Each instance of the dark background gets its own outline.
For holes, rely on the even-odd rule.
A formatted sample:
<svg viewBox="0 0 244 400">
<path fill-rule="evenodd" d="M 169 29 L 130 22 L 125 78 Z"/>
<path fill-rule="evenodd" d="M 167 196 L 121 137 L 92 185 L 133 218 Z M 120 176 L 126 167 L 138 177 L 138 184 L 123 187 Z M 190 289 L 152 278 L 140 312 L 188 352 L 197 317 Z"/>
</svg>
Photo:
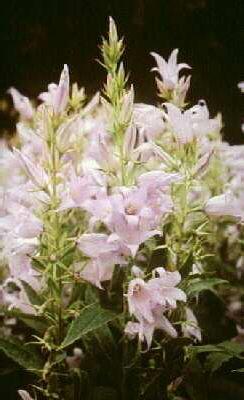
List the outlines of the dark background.
<svg viewBox="0 0 244 400">
<path fill-rule="evenodd" d="M 157 99 L 153 73 L 149 72 L 154 62 L 148 52 L 155 51 L 167 58 L 172 49 L 177 47 L 180 49 L 179 62 L 187 62 L 193 67 L 190 100 L 194 102 L 203 97 L 208 102 L 212 117 L 220 110 L 223 114 L 225 138 L 232 143 L 242 143 L 244 138 L 240 127 L 244 113 L 244 97 L 237 88 L 237 83 L 244 79 L 244 62 L 243 55 L 244 33 L 244 0 L 90 0 L 28 0 L 2 0 L 0 14 L 0 54 L 1 58 L 0 75 L 0 98 L 11 85 L 33 98 L 46 88 L 47 83 L 58 80 L 60 72 L 64 63 L 69 64 L 72 82 L 77 80 L 81 86 L 85 86 L 89 95 L 101 87 L 105 77 L 104 71 L 95 60 L 99 55 L 98 44 L 107 31 L 107 17 L 112 14 L 118 25 L 120 34 L 124 35 L 127 48 L 125 57 L 127 70 L 131 72 L 131 81 L 135 83 L 136 101 L 156 103 Z M 10 120 L 1 112 L 1 127 L 8 126 Z"/>
</svg>

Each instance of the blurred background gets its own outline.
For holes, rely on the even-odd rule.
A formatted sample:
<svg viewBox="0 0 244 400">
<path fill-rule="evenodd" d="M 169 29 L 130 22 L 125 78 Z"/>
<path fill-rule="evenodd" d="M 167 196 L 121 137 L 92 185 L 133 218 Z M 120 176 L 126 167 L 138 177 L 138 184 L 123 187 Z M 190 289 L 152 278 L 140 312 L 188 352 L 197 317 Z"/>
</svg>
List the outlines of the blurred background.
<svg viewBox="0 0 244 400">
<path fill-rule="evenodd" d="M 130 73 L 130 79 L 135 85 L 137 102 L 157 103 L 156 89 L 153 74 L 149 72 L 153 65 L 153 60 L 148 52 L 155 51 L 167 58 L 173 48 L 180 48 L 179 61 L 189 63 L 192 67 L 192 83 L 189 100 L 194 103 L 201 97 L 207 101 L 212 117 L 220 110 L 223 115 L 225 139 L 232 143 L 243 143 L 244 137 L 240 127 L 244 116 L 244 97 L 237 88 L 237 83 L 244 79 L 244 0 L 104 0 L 51 0 L 47 1 L 9 0 L 2 3 L 0 15 L 0 52 L 1 56 L 0 77 L 0 99 L 6 99 L 7 103 L 2 102 L 0 113 L 0 134 L 7 130 L 14 131 L 14 118 L 9 116 L 6 110 L 11 104 L 10 98 L 6 95 L 6 90 L 11 86 L 15 86 L 24 94 L 34 98 L 44 90 L 49 82 L 57 82 L 64 62 L 70 66 L 71 80 L 85 87 L 87 94 L 91 95 L 101 88 L 105 78 L 105 73 L 95 59 L 99 57 L 98 45 L 101 41 L 101 36 L 106 34 L 108 27 L 108 16 L 112 14 L 118 25 L 120 34 L 125 37 L 126 48 L 125 59 L 126 68 Z"/>
</svg>

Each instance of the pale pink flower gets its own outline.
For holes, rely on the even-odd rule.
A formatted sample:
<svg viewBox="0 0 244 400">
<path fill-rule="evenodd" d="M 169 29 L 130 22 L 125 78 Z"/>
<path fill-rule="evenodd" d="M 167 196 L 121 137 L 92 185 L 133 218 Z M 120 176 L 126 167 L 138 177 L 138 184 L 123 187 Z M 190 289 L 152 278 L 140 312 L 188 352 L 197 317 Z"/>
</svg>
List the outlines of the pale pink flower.
<svg viewBox="0 0 244 400">
<path fill-rule="evenodd" d="M 115 157 L 112 148 L 111 136 L 104 130 L 104 126 L 98 127 L 97 133 L 93 135 L 91 139 L 90 144 L 87 150 L 87 157 L 92 159 L 96 161 L 98 166 L 106 171 L 111 171 L 115 170 L 118 165 L 118 161 Z"/>
<path fill-rule="evenodd" d="M 139 187 L 147 188 L 145 189 L 150 192 L 155 190 L 159 190 L 163 192 L 163 193 L 167 193 L 171 190 L 170 189 L 172 183 L 179 182 L 182 178 L 182 176 L 178 173 L 167 173 L 163 171 L 158 170 L 154 170 L 141 174 L 137 179 L 137 180 Z"/>
<path fill-rule="evenodd" d="M 65 63 L 63 70 L 61 74 L 59 83 L 58 85 L 53 83 L 49 84 L 48 87 L 48 92 L 44 92 L 39 95 L 39 99 L 46 103 L 47 105 L 52 107 L 55 115 L 62 113 L 65 109 L 67 105 L 69 98 L 69 72 L 68 67 Z"/>
<path fill-rule="evenodd" d="M 183 76 L 179 79 L 178 84 L 176 90 L 173 91 L 172 98 L 172 102 L 177 105 L 180 106 L 184 106 L 185 104 L 185 99 L 188 91 L 190 87 L 191 77 L 191 76 L 186 77 L 184 76 Z M 157 81 L 159 89 L 160 91 L 160 81 Z"/>
<path fill-rule="evenodd" d="M 99 198 L 103 198 L 106 194 L 106 180 L 104 176 L 98 170 L 94 170 L 90 169 L 84 173 L 80 176 L 76 174 L 74 170 L 72 170 L 69 179 L 67 183 L 65 182 L 65 190 L 60 192 L 61 202 L 59 207 L 59 211 L 66 210 L 66 209 L 79 207 L 89 210 L 93 205 L 93 200 L 97 200 Z"/>
<path fill-rule="evenodd" d="M 17 149 L 14 149 L 14 153 L 16 157 L 17 160 L 19 160 L 20 164 L 23 168 L 25 171 L 27 175 L 36 186 L 41 189 L 45 188 L 48 184 L 48 177 L 45 171 L 42 166 L 38 164 L 28 156 L 22 152 Z"/>
<path fill-rule="evenodd" d="M 144 277 L 144 273 L 141 268 L 135 265 L 133 265 L 131 269 L 131 271 L 132 275 L 133 275 L 137 278 L 142 278 Z"/>
<path fill-rule="evenodd" d="M 83 353 L 82 349 L 78 348 L 74 348 L 73 351 L 73 356 L 67 356 L 65 360 L 67 364 L 70 369 L 77 368 L 79 368 L 83 357 L 84 357 L 84 353 Z"/>
<path fill-rule="evenodd" d="M 241 92 L 244 93 L 244 81 L 240 82 L 239 81 L 238 85 L 237 85 Z"/>
<path fill-rule="evenodd" d="M 154 322 L 150 323 L 145 320 L 138 322 L 133 322 L 129 321 L 126 326 L 124 331 L 127 336 L 132 340 L 137 334 L 140 342 L 146 341 L 148 350 L 151 346 L 153 335 L 155 330 L 161 330 L 173 338 L 177 337 L 177 332 L 173 326 L 167 318 L 163 314 L 163 310 L 157 307 L 153 310 Z"/>
<path fill-rule="evenodd" d="M 216 118 L 212 119 L 209 118 L 209 112 L 205 100 L 199 100 L 198 104 L 189 109 L 184 112 L 179 108 L 175 105 L 170 103 L 164 103 L 165 118 L 168 124 L 168 127 L 172 132 L 179 143 L 184 144 L 191 142 L 195 138 L 201 138 L 205 136 L 210 133 L 219 132 L 222 126 L 221 119 L 217 116 Z"/>
<path fill-rule="evenodd" d="M 12 87 L 8 90 L 8 92 L 12 97 L 15 109 L 20 113 L 21 118 L 25 120 L 29 120 L 33 118 L 34 114 L 34 110 L 28 97 L 24 96 L 16 89 Z"/>
<path fill-rule="evenodd" d="M 112 221 L 112 229 L 113 233 L 110 237 L 110 240 L 114 242 L 120 242 L 124 246 L 130 250 L 132 256 L 135 257 L 135 256 L 140 245 L 141 244 L 151 237 L 162 233 L 155 229 L 148 229 L 148 227 L 145 227 L 144 223 L 146 220 L 146 225 L 148 225 L 148 215 L 145 219 L 137 218 L 138 217 L 128 219 L 125 214 L 113 212 Z"/>
<path fill-rule="evenodd" d="M 81 265 L 77 264 L 75 265 L 78 270 L 80 277 L 86 281 L 99 288 L 99 289 L 103 289 L 101 283 L 107 281 L 111 280 L 113 273 L 115 264 L 121 260 L 117 260 L 117 256 L 113 254 L 109 253 L 107 254 L 103 254 L 96 258 L 90 260 L 85 266 L 81 268 Z"/>
<path fill-rule="evenodd" d="M 29 394 L 26 390 L 18 390 L 18 393 L 22 399 L 23 400 L 34 400 Z"/>
<path fill-rule="evenodd" d="M 163 119 L 164 114 L 160 109 L 153 106 L 141 103 L 139 103 L 134 105 L 133 121 L 136 126 L 139 130 L 139 136 L 138 145 L 145 141 L 155 140 L 159 135 L 163 133 L 165 125 Z"/>
<path fill-rule="evenodd" d="M 181 111 L 182 110 L 173 104 L 169 103 L 165 103 L 164 105 L 165 115 L 165 119 L 166 119 L 170 129 L 176 138 L 179 143 L 184 144 L 185 144 L 192 141 L 195 136 L 190 115 L 185 113 Z"/>
<path fill-rule="evenodd" d="M 31 259 L 30 257 L 24 254 L 16 254 L 18 255 L 13 255 L 9 260 L 9 267 L 10 277 L 14 279 L 15 280 L 23 280 L 33 287 L 36 291 L 37 290 L 41 287 L 38 281 L 38 273 L 32 268 Z"/>
<path fill-rule="evenodd" d="M 118 247 L 117 243 L 113 243 L 109 242 L 109 237 L 107 234 L 97 233 L 92 233 L 88 234 L 82 234 L 77 241 L 77 245 L 80 250 L 88 256 L 91 257 L 97 257 L 102 254 L 110 252 L 117 251 Z"/>
<path fill-rule="evenodd" d="M 191 68 L 188 64 L 184 63 L 177 64 L 177 61 L 178 49 L 174 49 L 170 55 L 168 61 L 165 61 L 165 59 L 159 55 L 157 53 L 153 52 L 151 54 L 155 59 L 157 66 L 152 69 L 152 71 L 154 71 L 158 72 L 162 80 L 163 86 L 165 90 L 174 90 L 179 81 L 179 72 L 183 69 L 189 69 Z"/>
<path fill-rule="evenodd" d="M 184 322 L 182 329 L 184 336 L 187 337 L 191 338 L 191 337 L 196 341 L 197 341 L 201 342 L 202 338 L 201 330 L 199 327 L 198 322 L 192 310 L 188 307 L 187 306 L 185 310 L 186 314 L 186 322 Z"/>
<path fill-rule="evenodd" d="M 56 136 L 57 138 L 57 145 L 60 151 L 64 153 L 66 151 L 71 149 L 78 139 L 79 135 L 81 135 L 84 122 L 80 116 L 81 115 L 75 115 L 75 117 L 73 117 L 66 122 L 66 121 L 58 128 Z"/>
<path fill-rule="evenodd" d="M 76 268 L 80 269 L 79 273 L 81 278 L 88 281 L 94 285 L 102 289 L 101 282 L 111 280 L 115 264 L 126 265 L 126 257 L 128 253 L 127 249 L 118 241 L 117 242 L 109 240 L 112 237 L 105 234 L 93 233 L 90 234 L 84 234 L 78 239 L 77 244 L 78 248 L 86 255 L 92 259 L 83 267 L 79 264 L 76 265 Z"/>
<path fill-rule="evenodd" d="M 204 207 L 204 211 L 210 216 L 215 217 L 227 216 L 231 216 L 238 219 L 242 217 L 241 209 L 240 208 L 238 204 L 238 203 L 234 197 L 230 192 L 226 192 L 226 193 L 210 198 L 206 203 Z"/>
<path fill-rule="evenodd" d="M 39 159 L 42 155 L 44 151 L 44 140 L 38 135 L 36 131 L 29 126 L 24 123 L 20 122 L 19 122 L 16 127 L 17 128 L 17 132 L 20 138 L 22 146 L 21 148 L 21 152 L 22 152 L 28 156 L 30 156 Z"/>
<path fill-rule="evenodd" d="M 151 345 L 153 334 L 155 329 L 159 329 L 162 330 L 172 337 L 176 337 L 177 333 L 169 320 L 165 317 L 164 313 L 169 310 L 177 308 L 176 301 L 186 301 L 186 295 L 182 290 L 175 287 L 180 281 L 181 279 L 179 272 L 169 272 L 162 268 L 158 268 L 153 271 L 153 278 L 146 282 L 141 278 L 136 278 L 129 282 L 127 296 L 129 313 L 135 316 L 139 323 L 128 323 L 124 332 L 133 338 L 138 333 L 140 342 L 141 341 L 147 340 L 148 349 Z M 158 277 L 155 277 L 157 273 Z"/>
<path fill-rule="evenodd" d="M 128 303 L 129 313 L 134 316 L 140 321 L 145 320 L 150 323 L 154 323 L 154 318 L 152 312 L 152 294 L 147 284 L 143 279 L 139 278 L 134 278 L 136 279 L 131 280 L 128 287 L 127 297 Z"/>
<path fill-rule="evenodd" d="M 198 100 L 198 104 L 192 107 L 184 112 L 184 115 L 190 118 L 192 124 L 192 128 L 195 136 L 197 137 L 206 135 L 211 133 L 220 132 L 220 131 L 222 127 L 222 122 L 220 117 L 218 116 L 212 119 L 211 119 L 209 115 L 209 111 L 205 100 Z"/>
<path fill-rule="evenodd" d="M 24 313 L 30 314 L 34 314 L 35 313 L 35 309 L 32 304 L 31 304 L 21 283 L 19 280 L 11 279 L 13 278 L 9 278 L 4 282 L 3 291 L 3 297 L 2 301 L 8 308 L 9 309 L 15 309 L 15 308 L 20 310 Z M 17 289 L 13 291 L 13 288 L 9 289 L 8 285 L 14 283 Z"/>
<path fill-rule="evenodd" d="M 166 309 L 168 308 L 173 309 L 177 306 L 176 302 L 181 301 L 186 302 L 186 296 L 184 292 L 180 289 L 174 286 L 179 285 L 181 278 L 179 271 L 170 272 L 161 267 L 162 268 L 156 268 L 153 272 L 153 278 L 148 281 L 148 287 L 151 289 L 153 301 L 157 304 L 162 306 Z"/>
</svg>

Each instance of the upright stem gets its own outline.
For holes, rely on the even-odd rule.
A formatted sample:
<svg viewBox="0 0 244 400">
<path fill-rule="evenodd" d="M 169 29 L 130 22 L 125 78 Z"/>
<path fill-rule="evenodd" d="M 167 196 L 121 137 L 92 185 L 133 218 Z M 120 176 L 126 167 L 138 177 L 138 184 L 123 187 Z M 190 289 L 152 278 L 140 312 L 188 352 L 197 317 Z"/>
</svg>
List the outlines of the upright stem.
<svg viewBox="0 0 244 400">
<path fill-rule="evenodd" d="M 62 298 L 61 300 L 62 292 L 62 272 L 58 264 L 59 246 L 60 224 L 60 219 L 59 215 L 56 211 L 58 205 L 57 184 L 57 178 L 59 158 L 59 153 L 57 149 L 56 142 L 56 134 L 55 129 L 52 129 L 51 140 L 51 177 L 52 187 L 51 204 L 52 216 L 51 218 L 53 226 L 53 245 L 54 243 L 53 256 L 54 261 L 53 264 L 52 275 L 54 282 L 58 281 L 58 299 L 56 293 L 56 300 L 58 304 L 58 316 L 57 314 L 58 322 L 58 344 L 60 344 L 62 340 Z"/>
</svg>

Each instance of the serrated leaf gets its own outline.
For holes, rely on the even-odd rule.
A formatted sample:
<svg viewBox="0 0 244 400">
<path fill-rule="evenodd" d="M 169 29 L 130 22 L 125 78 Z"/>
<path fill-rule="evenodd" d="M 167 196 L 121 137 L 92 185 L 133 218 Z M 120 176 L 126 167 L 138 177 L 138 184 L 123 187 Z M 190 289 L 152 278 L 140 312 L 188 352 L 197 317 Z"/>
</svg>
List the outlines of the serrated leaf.
<svg viewBox="0 0 244 400">
<path fill-rule="evenodd" d="M 184 289 L 187 295 L 190 296 L 194 296 L 205 290 L 207 290 L 214 291 L 214 287 L 221 284 L 225 284 L 228 283 L 227 281 L 222 279 L 216 278 L 208 278 L 204 279 L 200 278 L 190 279 L 186 284 L 186 286 Z"/>
<path fill-rule="evenodd" d="M 110 311 L 102 308 L 97 304 L 93 304 L 83 308 L 80 314 L 71 324 L 69 328 L 66 337 L 61 345 L 61 349 L 68 346 L 89 333 L 93 332 L 105 325 L 109 322 L 119 317 L 117 315 Z"/>
<path fill-rule="evenodd" d="M 40 355 L 32 345 L 26 345 L 20 341 L 11 339 L 6 339 L 0 338 L 0 349 L 10 358 L 24 368 L 35 373 L 39 375 L 43 367 L 43 361 Z"/>
<path fill-rule="evenodd" d="M 236 342 L 230 341 L 226 341 L 221 343 L 217 346 L 221 349 L 224 349 L 224 351 L 229 352 L 227 353 L 234 355 L 232 356 L 237 356 L 244 352 L 244 345 Z"/>
<path fill-rule="evenodd" d="M 214 372 L 221 367 L 223 363 L 227 362 L 233 358 L 244 359 L 240 356 L 244 351 L 244 346 L 238 343 L 229 341 L 225 341 L 216 345 L 192 346 L 189 348 L 189 352 L 193 355 L 204 353 L 210 353 L 206 358 L 206 368 L 212 372 Z"/>
<path fill-rule="evenodd" d="M 214 372 L 219 369 L 222 365 L 224 363 L 230 360 L 233 356 L 227 353 L 221 352 L 216 352 L 208 355 L 206 361 L 206 368 L 212 372 Z"/>
</svg>

